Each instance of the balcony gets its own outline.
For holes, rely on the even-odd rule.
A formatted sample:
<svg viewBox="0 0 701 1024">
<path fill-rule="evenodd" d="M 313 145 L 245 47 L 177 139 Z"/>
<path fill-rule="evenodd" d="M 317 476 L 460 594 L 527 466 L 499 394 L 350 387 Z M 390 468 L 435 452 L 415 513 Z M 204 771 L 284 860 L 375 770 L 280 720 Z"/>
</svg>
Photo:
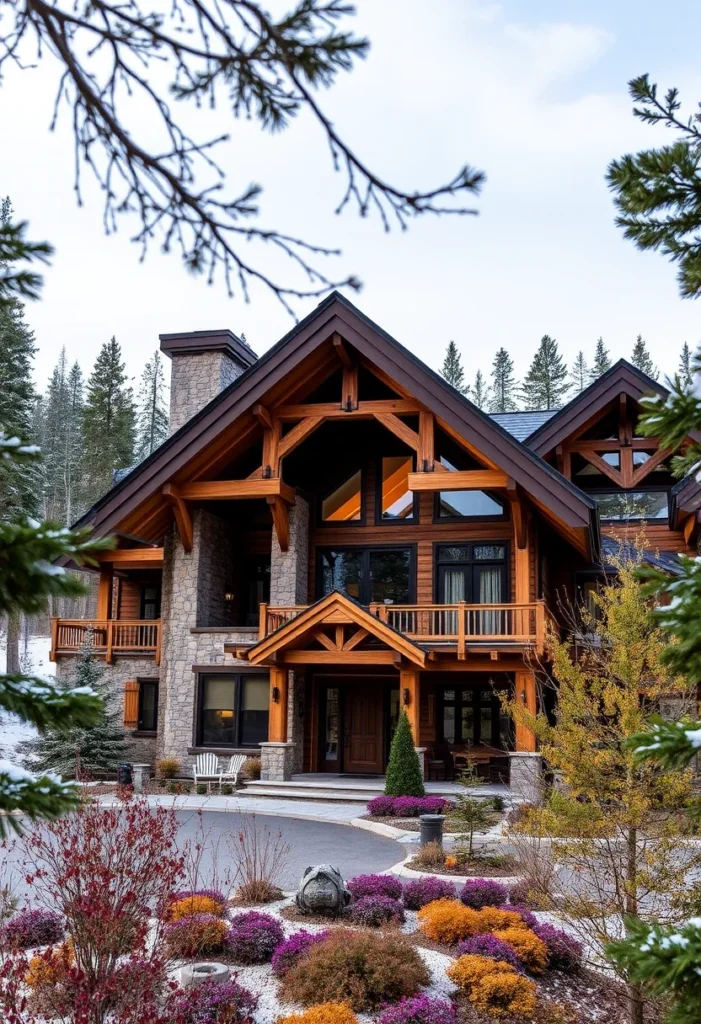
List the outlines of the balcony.
<svg viewBox="0 0 701 1024">
<path fill-rule="evenodd" d="M 102 657 L 109 663 L 113 661 L 115 655 L 152 656 L 157 665 L 160 661 L 161 635 L 161 620 L 89 620 L 53 618 L 51 624 L 51 641 L 50 660 L 55 661 L 57 657 L 81 653 L 89 630 L 92 629 L 93 648 L 95 655 Z"/>
<path fill-rule="evenodd" d="M 544 650 L 546 635 L 546 622 L 549 615 L 543 600 L 524 604 L 415 604 L 411 605 L 371 604 L 367 609 L 380 620 L 417 643 L 448 652 L 456 651 L 458 658 L 464 658 L 467 648 L 532 650 L 539 654 Z M 261 605 L 260 635 L 262 639 L 305 610 L 307 606 L 275 606 Z"/>
</svg>

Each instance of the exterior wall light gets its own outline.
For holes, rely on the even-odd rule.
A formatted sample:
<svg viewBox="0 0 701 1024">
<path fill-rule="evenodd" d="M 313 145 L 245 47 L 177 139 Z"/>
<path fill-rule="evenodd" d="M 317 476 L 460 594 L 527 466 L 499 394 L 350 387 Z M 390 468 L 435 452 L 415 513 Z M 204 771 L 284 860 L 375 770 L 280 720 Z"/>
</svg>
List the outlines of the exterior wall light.
<svg viewBox="0 0 701 1024">
<path fill-rule="evenodd" d="M 404 688 L 403 693 L 403 705 L 407 707 L 410 703 L 410 692 L 408 688 Z"/>
<path fill-rule="evenodd" d="M 273 686 L 271 693 L 272 699 L 274 703 L 279 703 L 280 699 L 280 690 L 278 686 Z"/>
</svg>

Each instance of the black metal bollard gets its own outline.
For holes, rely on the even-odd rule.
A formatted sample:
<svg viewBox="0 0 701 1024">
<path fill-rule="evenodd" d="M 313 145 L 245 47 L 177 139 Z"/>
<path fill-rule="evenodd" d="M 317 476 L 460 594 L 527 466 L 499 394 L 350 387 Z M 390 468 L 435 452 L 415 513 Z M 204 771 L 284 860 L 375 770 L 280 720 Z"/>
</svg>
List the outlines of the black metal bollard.
<svg viewBox="0 0 701 1024">
<path fill-rule="evenodd" d="M 117 776 L 118 785 L 132 785 L 132 765 L 129 763 L 120 763 L 118 767 Z"/>
<path fill-rule="evenodd" d="M 445 815 L 437 814 L 424 814 L 419 816 L 420 826 L 420 845 L 424 846 L 430 843 L 437 842 L 442 848 L 443 834 L 443 824 L 445 820 Z"/>
</svg>

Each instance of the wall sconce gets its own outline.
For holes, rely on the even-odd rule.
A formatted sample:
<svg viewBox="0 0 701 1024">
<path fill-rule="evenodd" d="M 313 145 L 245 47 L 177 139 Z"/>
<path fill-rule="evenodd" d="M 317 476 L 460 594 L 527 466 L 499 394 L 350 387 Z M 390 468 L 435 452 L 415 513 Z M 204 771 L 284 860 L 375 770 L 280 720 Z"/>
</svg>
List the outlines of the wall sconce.
<svg viewBox="0 0 701 1024">
<path fill-rule="evenodd" d="M 404 688 L 403 693 L 403 705 L 407 707 L 410 703 L 410 692 L 408 688 Z"/>
<path fill-rule="evenodd" d="M 226 592 L 224 595 L 224 599 L 226 603 L 233 603 L 235 595 L 231 592 Z"/>
<path fill-rule="evenodd" d="M 280 690 L 278 686 L 273 686 L 271 693 L 272 699 L 274 703 L 279 703 L 280 699 Z"/>
<path fill-rule="evenodd" d="M 526 703 L 527 695 L 525 690 L 522 690 L 520 696 L 521 702 L 524 706 Z"/>
</svg>

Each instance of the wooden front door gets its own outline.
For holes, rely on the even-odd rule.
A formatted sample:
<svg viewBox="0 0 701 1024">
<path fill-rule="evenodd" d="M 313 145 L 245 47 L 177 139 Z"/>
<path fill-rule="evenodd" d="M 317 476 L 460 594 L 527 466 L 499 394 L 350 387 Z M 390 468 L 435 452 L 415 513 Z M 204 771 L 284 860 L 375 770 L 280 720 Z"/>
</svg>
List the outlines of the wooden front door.
<svg viewBox="0 0 701 1024">
<path fill-rule="evenodd" d="M 383 770 L 383 691 L 379 686 L 353 682 L 345 688 L 344 712 L 344 747 L 343 770 L 349 773 L 381 774 Z"/>
</svg>

